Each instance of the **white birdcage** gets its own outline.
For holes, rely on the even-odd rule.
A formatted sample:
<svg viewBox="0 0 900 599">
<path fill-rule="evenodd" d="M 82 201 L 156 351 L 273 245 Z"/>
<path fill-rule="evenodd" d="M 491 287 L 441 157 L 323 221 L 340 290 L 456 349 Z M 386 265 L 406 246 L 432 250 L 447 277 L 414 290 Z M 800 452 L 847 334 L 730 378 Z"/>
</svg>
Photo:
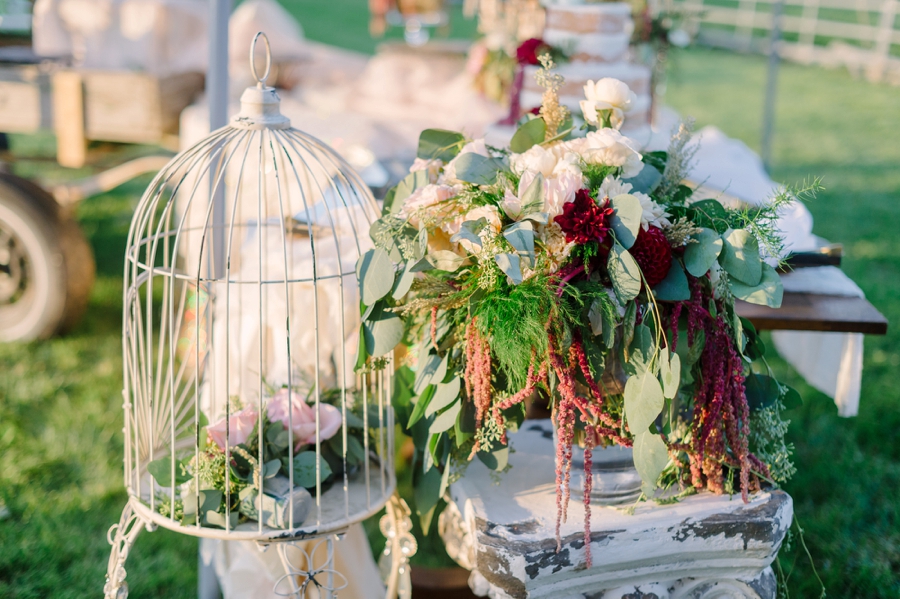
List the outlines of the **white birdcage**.
<svg viewBox="0 0 900 599">
<path fill-rule="evenodd" d="M 297 130 L 280 114 L 278 95 L 264 83 L 270 66 L 265 73 L 241 98 L 241 111 L 229 124 L 175 157 L 155 178 L 137 206 L 126 248 L 123 331 L 125 420 L 125 483 L 130 499 L 119 524 L 109 532 L 113 547 L 105 591 L 108 597 L 126 596 L 124 561 L 139 529 L 159 526 L 194 536 L 275 544 L 281 552 L 294 541 L 326 538 L 328 562 L 333 553 L 332 540 L 350 525 L 377 513 L 395 490 L 390 354 L 385 368 L 368 371 L 355 368 L 360 326 L 360 300 L 356 274 L 357 259 L 372 246 L 367 231 L 380 212 L 368 188 L 345 161 L 324 143 Z M 341 576 L 326 564 L 313 564 L 306 547 L 306 566 L 289 565 L 279 594 L 303 596 L 310 581 L 330 595 Z"/>
</svg>

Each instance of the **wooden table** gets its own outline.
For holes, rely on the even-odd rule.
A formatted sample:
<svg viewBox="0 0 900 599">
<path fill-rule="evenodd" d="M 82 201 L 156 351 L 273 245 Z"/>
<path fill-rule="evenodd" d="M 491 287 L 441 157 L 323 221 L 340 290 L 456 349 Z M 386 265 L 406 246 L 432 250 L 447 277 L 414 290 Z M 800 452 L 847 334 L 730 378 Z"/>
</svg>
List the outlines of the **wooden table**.
<svg viewBox="0 0 900 599">
<path fill-rule="evenodd" d="M 843 332 L 883 335 L 887 332 L 887 319 L 871 304 L 863 298 L 844 296 L 821 295 L 808 293 L 785 292 L 781 308 L 777 309 L 748 303 L 738 300 L 736 306 L 738 314 L 750 320 L 758 330 L 782 330 Z"/>
</svg>

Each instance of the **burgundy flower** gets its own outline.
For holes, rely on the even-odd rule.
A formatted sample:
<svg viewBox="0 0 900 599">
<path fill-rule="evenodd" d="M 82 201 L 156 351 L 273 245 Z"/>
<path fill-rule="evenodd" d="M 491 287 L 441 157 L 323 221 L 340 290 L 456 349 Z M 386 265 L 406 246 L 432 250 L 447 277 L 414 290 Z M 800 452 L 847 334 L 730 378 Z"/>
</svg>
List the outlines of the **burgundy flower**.
<svg viewBox="0 0 900 599">
<path fill-rule="evenodd" d="M 541 38 L 531 38 L 525 41 L 516 49 L 516 58 L 519 65 L 539 65 L 538 55 L 549 51 L 549 47 Z"/>
<path fill-rule="evenodd" d="M 553 218 L 566 235 L 566 242 L 583 244 L 589 241 L 602 242 L 609 228 L 607 220 L 614 212 L 607 199 L 602 206 L 598 204 L 587 189 L 582 189 L 576 192 L 576 196 L 574 201 L 563 205 L 563 213 Z"/>
<path fill-rule="evenodd" d="M 629 251 L 636 260 L 650 287 L 654 287 L 666 278 L 672 263 L 672 249 L 662 230 L 651 225 L 646 231 L 642 227 L 639 231 L 635 242 Z"/>
</svg>

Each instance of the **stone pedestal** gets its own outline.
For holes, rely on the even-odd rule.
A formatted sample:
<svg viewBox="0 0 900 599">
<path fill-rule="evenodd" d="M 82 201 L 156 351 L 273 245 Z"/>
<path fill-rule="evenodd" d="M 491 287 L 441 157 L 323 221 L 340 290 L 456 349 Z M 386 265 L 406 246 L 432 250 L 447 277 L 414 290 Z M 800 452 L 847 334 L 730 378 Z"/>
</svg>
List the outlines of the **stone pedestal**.
<svg viewBox="0 0 900 599">
<path fill-rule="evenodd" d="M 775 579 L 770 566 L 792 521 L 792 500 L 785 492 L 777 491 L 755 494 L 747 505 L 738 496 L 729 497 L 702 493 L 667 506 L 644 501 L 630 514 L 620 508 L 593 506 L 591 510 L 591 545 L 594 567 L 586 569 L 581 496 L 573 491 L 567 521 L 561 528 L 562 548 L 557 554 L 554 532 L 556 513 L 554 450 L 550 421 L 526 421 L 521 431 L 510 436 L 512 469 L 498 477 L 479 463 L 471 463 L 464 477 L 450 487 L 452 502 L 442 516 L 441 531 L 451 556 L 473 572 L 469 583 L 477 594 L 498 599 L 512 598 L 595 599 L 702 599 L 737 598 L 770 599 L 775 598 Z"/>
</svg>

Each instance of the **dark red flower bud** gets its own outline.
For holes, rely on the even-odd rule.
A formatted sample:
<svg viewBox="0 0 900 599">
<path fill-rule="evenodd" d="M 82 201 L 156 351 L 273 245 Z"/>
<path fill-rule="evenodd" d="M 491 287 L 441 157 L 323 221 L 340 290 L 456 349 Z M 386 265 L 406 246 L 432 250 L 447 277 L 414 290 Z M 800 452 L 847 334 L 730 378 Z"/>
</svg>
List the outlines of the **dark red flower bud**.
<svg viewBox="0 0 900 599">
<path fill-rule="evenodd" d="M 525 41 L 516 49 L 516 58 L 519 65 L 539 65 L 538 56 L 549 51 L 549 47 L 541 38 L 531 38 Z"/>
<path fill-rule="evenodd" d="M 574 201 L 563 205 L 563 213 L 555 217 L 554 221 L 558 224 L 565 234 L 567 243 L 573 242 L 582 244 L 592 241 L 602 242 L 609 228 L 607 220 L 614 212 L 607 200 L 603 201 L 602 206 L 598 204 L 587 189 L 582 189 L 577 192 Z"/>
<path fill-rule="evenodd" d="M 672 263 L 672 249 L 662 230 L 651 225 L 648 230 L 640 229 L 634 244 L 629 250 L 641 269 L 650 287 L 654 287 L 666 278 Z"/>
</svg>

